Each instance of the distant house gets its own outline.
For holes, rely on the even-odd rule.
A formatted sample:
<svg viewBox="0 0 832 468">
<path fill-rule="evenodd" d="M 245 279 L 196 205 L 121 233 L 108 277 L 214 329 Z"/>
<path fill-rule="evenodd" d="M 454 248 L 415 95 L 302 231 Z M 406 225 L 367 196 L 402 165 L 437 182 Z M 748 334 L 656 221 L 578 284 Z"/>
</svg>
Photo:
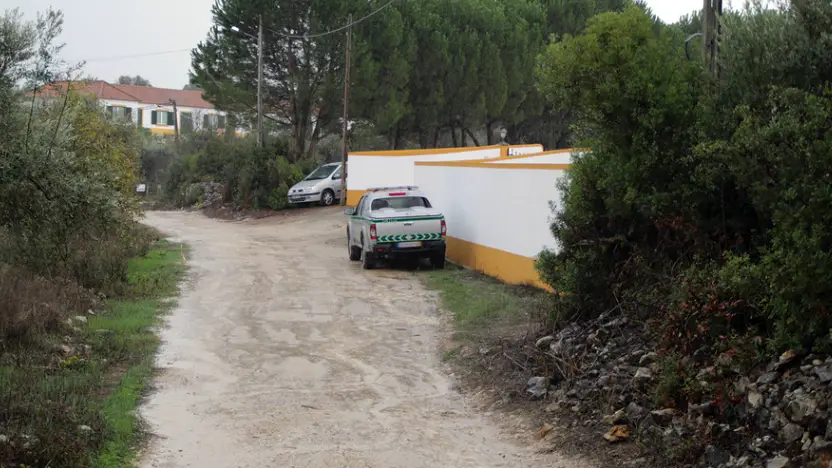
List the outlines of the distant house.
<svg viewBox="0 0 832 468">
<path fill-rule="evenodd" d="M 198 90 L 181 90 L 108 83 L 104 81 L 71 82 L 71 88 L 76 92 L 93 95 L 104 105 L 108 114 L 115 119 L 124 119 L 132 121 L 140 128 L 147 129 L 150 133 L 171 135 L 175 133 L 175 120 L 177 118 L 181 135 L 196 130 L 208 130 L 223 131 L 226 126 L 226 113 L 217 109 L 209 102 L 202 98 L 202 92 Z M 42 87 L 38 92 L 39 96 L 46 98 L 60 96 L 67 88 L 68 82 L 57 82 Z M 173 114 L 175 101 L 177 114 Z M 243 129 L 238 129 L 236 133 L 244 133 Z"/>
</svg>

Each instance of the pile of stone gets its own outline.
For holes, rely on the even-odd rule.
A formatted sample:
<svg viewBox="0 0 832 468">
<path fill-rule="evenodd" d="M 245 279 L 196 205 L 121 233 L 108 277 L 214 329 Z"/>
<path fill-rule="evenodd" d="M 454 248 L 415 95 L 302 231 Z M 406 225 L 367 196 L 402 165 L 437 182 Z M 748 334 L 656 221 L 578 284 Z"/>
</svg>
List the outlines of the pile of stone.
<svg viewBox="0 0 832 468">
<path fill-rule="evenodd" d="M 789 467 L 832 467 L 832 358 L 796 350 L 788 351 L 767 366 L 744 375 L 732 361 L 730 355 L 690 357 L 703 363 L 692 384 L 704 388 L 725 388 L 723 400 L 687 401 L 685 407 L 661 407 L 656 405 L 655 390 L 661 383 L 662 369 L 645 325 L 633 323 L 625 317 L 603 316 L 589 324 L 568 326 L 556 334 L 540 338 L 535 345 L 555 370 L 551 375 L 537 375 L 527 381 L 526 393 L 532 397 L 547 402 L 547 412 L 560 414 L 559 424 L 598 430 L 599 443 L 625 443 L 638 440 L 642 442 L 643 458 L 630 463 L 683 466 L 784 468 Z"/>
</svg>

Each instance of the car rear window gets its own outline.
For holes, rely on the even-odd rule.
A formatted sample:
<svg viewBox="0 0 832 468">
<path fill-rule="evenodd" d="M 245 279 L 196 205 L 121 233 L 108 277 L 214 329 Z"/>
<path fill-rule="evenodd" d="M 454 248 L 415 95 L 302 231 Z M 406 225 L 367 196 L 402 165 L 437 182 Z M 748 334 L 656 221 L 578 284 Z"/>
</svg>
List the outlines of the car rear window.
<svg viewBox="0 0 832 468">
<path fill-rule="evenodd" d="M 422 207 L 431 208 L 431 205 L 427 199 L 423 197 L 410 196 L 406 197 L 397 197 L 381 198 L 373 200 L 371 207 L 372 211 L 380 210 L 385 208 L 402 209 L 406 209 L 416 207 Z"/>
</svg>

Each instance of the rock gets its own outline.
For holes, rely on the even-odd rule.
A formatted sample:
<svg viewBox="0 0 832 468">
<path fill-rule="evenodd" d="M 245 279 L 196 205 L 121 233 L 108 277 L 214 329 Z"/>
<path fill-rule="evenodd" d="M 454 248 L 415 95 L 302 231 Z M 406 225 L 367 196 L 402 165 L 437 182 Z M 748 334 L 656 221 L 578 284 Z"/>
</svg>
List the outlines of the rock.
<svg viewBox="0 0 832 468">
<path fill-rule="evenodd" d="M 672 421 L 675 414 L 675 410 L 671 408 L 666 408 L 664 409 L 651 411 L 650 414 L 653 419 L 657 424 L 662 425 L 667 425 Z"/>
<path fill-rule="evenodd" d="M 554 342 L 555 338 L 554 336 L 548 335 L 550 336 L 545 336 L 536 341 L 536 347 L 540 349 L 544 349 L 547 348 Z"/>
<path fill-rule="evenodd" d="M 557 403 L 551 403 L 546 407 L 544 411 L 548 413 L 555 413 L 560 411 L 561 410 L 561 406 Z"/>
<path fill-rule="evenodd" d="M 526 392 L 536 398 L 541 398 L 547 394 L 549 385 L 548 379 L 545 377 L 537 376 L 529 379 L 526 388 Z"/>
<path fill-rule="evenodd" d="M 90 426 L 86 425 L 79 425 L 78 428 L 79 431 L 85 433 L 90 433 L 92 432 L 92 428 Z"/>
<path fill-rule="evenodd" d="M 79 316 L 81 315 L 73 317 L 73 320 L 79 323 L 84 323 L 85 325 L 88 321 L 86 316 Z"/>
<path fill-rule="evenodd" d="M 827 441 L 820 437 L 816 437 L 810 449 L 814 453 L 832 453 L 832 442 Z"/>
<path fill-rule="evenodd" d="M 62 344 L 58 346 L 58 348 L 62 354 L 67 355 L 71 355 L 74 351 L 74 349 L 70 346 L 66 344 Z"/>
<path fill-rule="evenodd" d="M 791 466 L 791 460 L 784 456 L 778 456 L 768 460 L 766 464 L 766 468 L 787 468 Z"/>
<path fill-rule="evenodd" d="M 804 354 L 803 350 L 797 349 L 786 350 L 779 358 L 778 361 L 774 366 L 774 370 L 781 370 L 787 367 L 794 362 Z"/>
<path fill-rule="evenodd" d="M 630 435 L 630 431 L 628 426 L 624 425 L 618 425 L 613 427 L 603 436 L 605 440 L 611 443 L 621 442 L 629 439 Z"/>
<path fill-rule="evenodd" d="M 631 423 L 635 423 L 642 419 L 646 411 L 645 409 L 634 402 L 630 402 L 625 409 L 625 413 L 628 419 Z"/>
<path fill-rule="evenodd" d="M 707 466 L 712 467 L 718 467 L 728 462 L 731 456 L 726 452 L 712 445 L 708 445 L 705 450 L 704 457 Z"/>
<path fill-rule="evenodd" d="M 705 368 L 696 373 L 696 380 L 703 382 L 709 382 L 712 378 L 716 376 L 716 370 L 712 367 L 705 367 Z"/>
<path fill-rule="evenodd" d="M 640 366 L 644 367 L 654 363 L 657 359 L 657 353 L 653 352 L 649 352 L 649 353 L 642 355 L 638 362 L 639 366 Z"/>
<path fill-rule="evenodd" d="M 832 420 L 831 420 L 829 421 L 828 421 L 825 434 L 825 438 L 828 440 L 832 440 Z"/>
<path fill-rule="evenodd" d="M 4 444 L 8 443 L 9 439 L 9 437 L 3 434 L 0 434 L 0 444 Z"/>
<path fill-rule="evenodd" d="M 612 426 L 620 424 L 626 421 L 626 413 L 624 409 L 618 409 L 614 414 L 604 416 L 603 421 L 606 425 Z"/>
<path fill-rule="evenodd" d="M 739 395 L 746 394 L 749 389 L 751 385 L 750 380 L 744 376 L 734 383 L 734 390 L 735 394 Z"/>
<path fill-rule="evenodd" d="M 767 385 L 772 383 L 779 378 L 779 373 L 775 372 L 770 372 L 765 374 L 764 374 L 759 377 L 756 382 L 758 384 L 762 384 Z"/>
<path fill-rule="evenodd" d="M 713 409 L 713 403 L 710 401 L 708 401 L 698 405 L 689 405 L 689 411 L 696 415 L 700 415 L 710 414 Z"/>
<path fill-rule="evenodd" d="M 747 397 L 749 403 L 753 408 L 757 409 L 761 407 L 763 403 L 763 396 L 758 392 L 754 390 L 750 390 Z"/>
<path fill-rule="evenodd" d="M 639 367 L 636 372 L 633 378 L 633 385 L 637 387 L 642 388 L 648 384 L 653 378 L 652 373 L 649 368 L 645 367 Z"/>
<path fill-rule="evenodd" d="M 801 423 L 805 421 L 806 418 L 814 414 L 817 408 L 817 404 L 814 399 L 807 396 L 798 396 L 796 399 L 789 401 L 785 408 L 785 413 L 790 420 L 797 423 Z"/>
<path fill-rule="evenodd" d="M 832 365 L 828 365 L 821 367 L 815 367 L 814 370 L 815 374 L 817 375 L 821 383 L 826 383 L 832 381 Z"/>
<path fill-rule="evenodd" d="M 539 440 L 541 440 L 545 438 L 554 428 L 554 426 L 550 424 L 544 422 L 543 426 L 538 429 L 535 435 L 535 437 Z"/>
<path fill-rule="evenodd" d="M 780 431 L 779 435 L 782 442 L 788 445 L 793 443 L 797 441 L 802 437 L 804 432 L 802 427 L 798 425 L 793 423 L 789 423 L 783 427 Z"/>
</svg>

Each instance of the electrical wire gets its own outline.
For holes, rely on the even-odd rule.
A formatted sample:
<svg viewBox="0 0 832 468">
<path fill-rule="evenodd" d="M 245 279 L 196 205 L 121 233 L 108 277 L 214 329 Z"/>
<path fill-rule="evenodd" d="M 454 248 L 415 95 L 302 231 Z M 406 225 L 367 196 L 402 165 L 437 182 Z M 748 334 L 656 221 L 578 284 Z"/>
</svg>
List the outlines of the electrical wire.
<svg viewBox="0 0 832 468">
<path fill-rule="evenodd" d="M 130 55 L 116 56 L 96 58 L 88 60 L 85 60 L 85 62 L 90 63 L 96 63 L 119 60 L 131 58 L 137 58 L 151 56 L 171 54 L 175 53 L 190 52 L 192 48 L 182 49 L 165 51 L 146 53 Z"/>
<path fill-rule="evenodd" d="M 363 17 L 357 20 L 351 22 L 341 27 L 321 33 L 302 35 L 294 35 L 283 33 L 270 29 L 266 29 L 276 35 L 288 38 L 299 39 L 308 39 L 322 37 L 338 33 L 346 30 L 369 19 L 390 6 L 398 0 L 391 0 L 382 6 Z M 90 59 L 83 61 L 87 63 L 97 63 L 134 58 L 163 55 L 186 52 L 191 52 L 193 48 L 172 50 L 128 55 L 104 57 Z"/>
<path fill-rule="evenodd" d="M 268 30 L 274 34 L 287 38 L 298 39 L 307 39 L 321 37 L 342 32 L 374 16 L 396 2 L 398 0 L 390 0 L 390 1 L 367 15 L 357 20 L 351 22 L 344 26 L 335 29 L 320 33 L 301 35 L 294 35 L 283 33 L 269 29 Z"/>
</svg>

